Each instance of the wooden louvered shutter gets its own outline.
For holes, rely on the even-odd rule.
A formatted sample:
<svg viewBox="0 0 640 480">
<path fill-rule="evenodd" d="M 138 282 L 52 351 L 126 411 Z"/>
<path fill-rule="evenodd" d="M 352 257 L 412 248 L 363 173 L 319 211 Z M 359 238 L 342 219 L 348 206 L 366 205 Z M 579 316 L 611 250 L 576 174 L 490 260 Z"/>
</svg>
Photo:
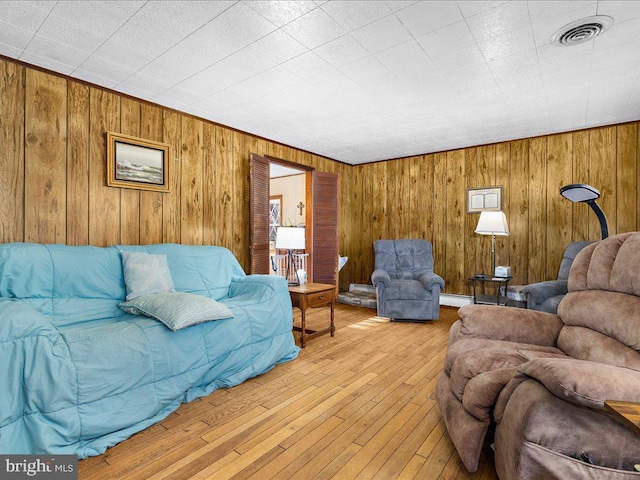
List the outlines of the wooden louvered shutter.
<svg viewBox="0 0 640 480">
<path fill-rule="evenodd" d="M 250 215 L 251 219 L 250 226 L 250 247 L 251 269 L 251 274 L 269 274 L 269 268 L 269 161 L 268 159 L 252 153 L 250 157 Z"/>
<path fill-rule="evenodd" d="M 339 180 L 337 174 L 316 172 L 312 173 L 312 224 L 313 246 L 312 254 L 313 270 L 313 282 L 337 285 L 338 277 L 338 211 Z"/>
</svg>

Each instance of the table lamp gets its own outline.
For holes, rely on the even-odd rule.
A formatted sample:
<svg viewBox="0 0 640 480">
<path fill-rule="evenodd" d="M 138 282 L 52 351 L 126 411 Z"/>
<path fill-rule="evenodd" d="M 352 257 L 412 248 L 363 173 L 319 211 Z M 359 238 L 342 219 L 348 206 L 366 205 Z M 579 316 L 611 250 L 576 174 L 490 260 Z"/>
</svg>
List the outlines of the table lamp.
<svg viewBox="0 0 640 480">
<path fill-rule="evenodd" d="M 475 233 L 492 236 L 492 275 L 495 276 L 496 256 L 496 242 L 495 235 L 508 236 L 509 232 L 505 213 L 501 211 L 482 211 L 476 228 Z"/>
<path fill-rule="evenodd" d="M 288 250 L 288 253 L 286 269 L 286 277 L 290 286 L 296 285 L 300 285 L 299 278 L 293 262 L 293 250 L 301 250 L 305 249 L 305 227 L 277 227 L 275 248 L 278 249 Z M 294 282 L 289 281 L 289 273 L 291 268 L 294 270 L 296 281 Z"/>
</svg>

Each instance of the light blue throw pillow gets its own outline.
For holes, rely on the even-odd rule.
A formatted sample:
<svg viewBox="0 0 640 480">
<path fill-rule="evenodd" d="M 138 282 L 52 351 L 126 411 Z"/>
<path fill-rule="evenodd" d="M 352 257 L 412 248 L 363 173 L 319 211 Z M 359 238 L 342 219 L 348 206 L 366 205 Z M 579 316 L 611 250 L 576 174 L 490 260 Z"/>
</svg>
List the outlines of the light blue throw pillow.
<svg viewBox="0 0 640 480">
<path fill-rule="evenodd" d="M 126 300 L 128 301 L 140 296 L 144 295 L 174 291 L 174 285 L 168 265 L 166 255 L 154 254 L 132 251 L 121 252 L 124 278 L 127 293 Z"/>
<path fill-rule="evenodd" d="M 119 307 L 126 312 L 135 315 L 144 315 L 158 320 L 174 331 L 196 324 L 208 321 L 232 318 L 233 314 L 227 306 L 208 297 L 180 292 L 169 292 L 139 296 L 130 301 L 120 303 Z"/>
</svg>

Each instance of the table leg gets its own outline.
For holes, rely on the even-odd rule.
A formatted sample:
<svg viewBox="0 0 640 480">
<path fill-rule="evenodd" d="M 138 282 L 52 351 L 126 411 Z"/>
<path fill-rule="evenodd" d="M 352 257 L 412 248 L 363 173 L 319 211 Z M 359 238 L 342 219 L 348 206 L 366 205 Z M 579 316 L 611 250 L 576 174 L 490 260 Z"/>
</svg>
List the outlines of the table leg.
<svg viewBox="0 0 640 480">
<path fill-rule="evenodd" d="M 301 348 L 305 348 L 305 331 L 306 327 L 305 310 L 307 309 L 302 308 L 301 311 L 301 334 L 300 338 Z"/>
<path fill-rule="evenodd" d="M 334 302 L 331 302 L 330 306 L 331 316 L 331 320 L 330 329 L 331 327 L 330 333 L 333 338 L 335 330 L 334 317 Z"/>
</svg>

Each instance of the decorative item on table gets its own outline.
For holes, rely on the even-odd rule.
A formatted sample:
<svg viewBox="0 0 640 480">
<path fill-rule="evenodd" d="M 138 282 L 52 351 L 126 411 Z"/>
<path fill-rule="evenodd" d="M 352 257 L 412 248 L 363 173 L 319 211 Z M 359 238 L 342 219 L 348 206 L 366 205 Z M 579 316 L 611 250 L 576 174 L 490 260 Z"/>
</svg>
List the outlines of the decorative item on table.
<svg viewBox="0 0 640 480">
<path fill-rule="evenodd" d="M 300 285 L 305 284 L 307 281 L 307 275 L 306 271 L 302 269 L 298 269 L 296 272 L 298 280 Z"/>
<path fill-rule="evenodd" d="M 496 266 L 495 269 L 495 276 L 498 277 L 507 277 L 511 276 L 511 267 L 509 266 Z"/>
<path fill-rule="evenodd" d="M 300 280 L 298 277 L 293 258 L 293 250 L 305 250 L 305 227 L 283 227 L 281 226 L 277 228 L 276 237 L 276 249 L 288 250 L 288 254 L 286 270 L 286 277 L 290 285 L 300 285 Z M 294 272 L 295 280 L 291 281 L 289 274 L 290 272 Z"/>
<path fill-rule="evenodd" d="M 491 271 L 494 276 L 499 276 L 496 271 L 496 242 L 495 235 L 506 236 L 510 235 L 505 214 L 501 211 L 482 211 L 476 228 L 475 233 L 492 236 L 492 245 L 491 249 L 492 257 L 492 266 Z"/>
</svg>

